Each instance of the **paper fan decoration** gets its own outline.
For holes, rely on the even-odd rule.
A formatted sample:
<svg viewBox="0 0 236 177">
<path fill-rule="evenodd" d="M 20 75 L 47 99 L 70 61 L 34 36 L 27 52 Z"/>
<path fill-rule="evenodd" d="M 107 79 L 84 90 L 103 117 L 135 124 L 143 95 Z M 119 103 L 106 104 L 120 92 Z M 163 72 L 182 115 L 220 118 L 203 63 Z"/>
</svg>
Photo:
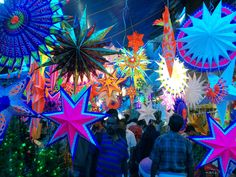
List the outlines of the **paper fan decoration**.
<svg viewBox="0 0 236 177">
<path fill-rule="evenodd" d="M 57 44 L 51 45 L 52 49 L 51 53 L 53 56 L 51 60 L 41 66 L 47 66 L 57 64 L 57 66 L 54 71 L 60 70 L 59 78 L 65 76 L 68 82 L 72 75 L 73 76 L 74 84 L 76 88 L 79 78 L 83 83 L 83 79 L 85 75 L 89 80 L 92 75 L 97 76 L 97 71 L 107 72 L 103 64 L 108 61 L 102 56 L 117 54 L 119 52 L 103 48 L 109 44 L 103 41 L 106 34 L 113 28 L 111 27 L 95 32 L 95 26 L 88 28 L 87 19 L 87 14 L 85 9 L 79 23 L 76 17 L 74 21 L 74 26 L 72 26 L 66 22 L 62 22 L 61 28 L 66 32 L 61 35 L 56 35 Z"/>
<path fill-rule="evenodd" d="M 179 96 L 184 92 L 186 85 L 187 87 L 187 83 L 186 83 L 188 78 L 186 72 L 187 74 L 187 69 L 185 69 L 185 68 L 182 62 L 181 62 L 177 59 L 174 60 L 172 75 L 170 76 L 166 62 L 165 58 L 163 58 L 160 54 L 161 60 L 159 63 L 157 63 L 159 66 L 158 70 L 156 71 L 159 75 L 159 78 L 156 79 L 161 82 L 161 86 L 159 87 L 163 88 L 174 96 L 174 97 Z"/>
<path fill-rule="evenodd" d="M 221 0 L 211 15 L 205 4 L 203 4 L 203 8 L 199 11 L 193 16 L 190 16 L 190 19 L 186 21 L 177 37 L 177 48 L 180 55 L 186 64 L 187 64 L 193 69 L 204 71 L 211 71 L 218 70 L 224 68 L 229 64 L 231 60 L 235 58 L 236 54 L 236 34 L 235 29 L 236 23 L 235 16 L 236 18 L 236 13 L 227 6 L 222 6 Z"/>
<path fill-rule="evenodd" d="M 38 51 L 45 53 L 49 52 L 45 43 L 45 38 L 49 38 L 53 41 L 51 35 L 56 33 L 61 30 L 56 25 L 56 23 L 61 22 L 65 17 L 59 11 L 63 5 L 66 1 L 45 0 L 23 1 L 17 1 L 8 0 L 4 4 L 0 6 L 0 70 L 6 67 L 10 72 L 14 69 L 21 69 L 24 61 L 28 67 L 30 66 L 32 57 L 35 61 L 40 62 L 40 56 Z"/>
<path fill-rule="evenodd" d="M 190 139 L 199 144 L 207 148 L 208 149 L 207 153 L 199 165 L 199 167 L 206 165 L 213 162 L 217 160 L 218 164 L 221 174 L 222 177 L 226 177 L 230 175 L 231 174 L 228 174 L 229 169 L 232 163 L 235 165 L 236 163 L 236 143 L 235 139 L 236 129 L 236 122 L 230 125 L 227 129 L 223 129 L 210 115 L 211 114 L 207 114 L 208 123 L 210 132 L 210 136 L 190 137 Z"/>
<path fill-rule="evenodd" d="M 211 101 L 212 103 L 217 104 L 221 102 L 228 93 L 227 90 L 226 81 L 222 79 L 218 79 L 220 80 L 215 84 L 213 88 L 210 87 L 210 85 L 209 83 L 206 89 L 206 95 L 207 99 Z"/>
<path fill-rule="evenodd" d="M 152 24 L 162 26 L 164 27 L 163 33 L 162 46 L 162 54 L 163 56 L 166 60 L 167 67 L 170 75 L 171 77 L 172 73 L 173 65 L 176 53 L 176 43 L 171 21 L 168 7 L 165 6 L 165 10 L 162 15 L 162 19 L 154 20 L 156 21 Z"/>
<path fill-rule="evenodd" d="M 123 54 L 115 60 L 115 65 L 119 67 L 120 71 L 121 69 L 122 76 L 124 75 L 131 78 L 134 83 L 134 86 L 137 87 L 137 83 L 138 79 L 145 81 L 145 77 L 146 75 L 145 70 L 147 70 L 147 65 L 150 63 L 146 57 L 144 48 L 140 48 L 137 52 L 127 50 L 124 48 L 121 50 Z"/>
<path fill-rule="evenodd" d="M 49 143 L 50 144 L 51 144 L 66 136 L 67 136 L 72 156 L 74 158 L 77 142 L 78 137 L 82 137 L 88 141 L 89 142 L 96 145 L 96 142 L 90 130 L 89 126 L 93 123 L 100 120 L 106 116 L 107 115 L 102 113 L 88 112 L 88 109 L 87 111 L 88 105 L 90 92 L 90 88 L 84 92 L 80 94 L 80 96 L 76 102 L 73 101 L 67 93 L 63 90 L 61 90 L 62 103 L 63 109 L 61 112 L 50 113 L 44 114 L 43 115 L 49 119 L 59 124 L 59 126 L 52 137 Z"/>
<path fill-rule="evenodd" d="M 191 108 L 195 108 L 197 104 L 198 104 L 203 100 L 203 96 L 205 92 L 205 89 L 204 84 L 205 80 L 201 80 L 202 78 L 202 76 L 201 76 L 197 78 L 195 72 L 193 76 L 194 77 L 188 76 L 188 81 L 187 85 L 188 85 L 185 90 L 185 94 L 186 100 L 187 105 Z"/>
</svg>

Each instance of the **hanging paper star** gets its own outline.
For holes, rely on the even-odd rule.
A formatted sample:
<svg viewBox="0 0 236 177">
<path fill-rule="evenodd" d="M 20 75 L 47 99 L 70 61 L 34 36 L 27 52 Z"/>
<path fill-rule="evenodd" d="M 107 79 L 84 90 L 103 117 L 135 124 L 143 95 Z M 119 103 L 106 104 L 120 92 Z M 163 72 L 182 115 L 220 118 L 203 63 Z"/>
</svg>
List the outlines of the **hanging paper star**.
<svg viewBox="0 0 236 177">
<path fill-rule="evenodd" d="M 74 86 L 76 91 L 76 86 L 78 85 L 79 79 L 83 82 L 85 76 L 89 81 L 92 75 L 97 77 L 97 70 L 107 74 L 106 68 L 102 65 L 108 61 L 103 56 L 117 54 L 117 51 L 113 51 L 109 49 L 103 48 L 109 44 L 103 41 L 106 34 L 113 28 L 111 27 L 95 32 L 95 26 L 88 28 L 87 19 L 87 14 L 85 8 L 82 17 L 79 23 L 77 17 L 74 21 L 74 27 L 65 21 L 61 23 L 61 27 L 66 32 L 61 35 L 56 35 L 57 40 L 57 44 L 51 45 L 52 49 L 51 55 L 53 55 L 52 59 L 41 66 L 47 66 L 57 64 L 57 66 L 54 71 L 60 70 L 59 78 L 63 76 L 67 78 L 68 82 L 73 75 Z"/>
<path fill-rule="evenodd" d="M 6 87 L 4 87 L 0 86 L 0 114 L 1 120 L 0 124 L 1 128 L 0 133 L 0 142 L 2 141 L 8 125 L 12 116 L 14 115 L 18 116 L 19 115 L 24 116 L 28 116 L 26 117 L 32 116 L 36 117 L 36 113 L 25 104 L 22 98 L 23 94 L 24 91 L 29 80 L 29 78 L 25 79 L 24 77 L 20 78 L 20 81 L 13 82 L 10 86 Z"/>
<path fill-rule="evenodd" d="M 132 86 L 130 86 L 130 87 L 126 89 L 126 96 L 127 94 L 130 98 L 131 104 L 132 104 L 136 95 L 136 89 Z"/>
<path fill-rule="evenodd" d="M 189 76 L 188 75 L 188 80 L 187 87 L 185 89 L 186 102 L 189 107 L 191 108 L 195 108 L 197 104 L 198 104 L 203 100 L 203 96 L 205 92 L 205 89 L 204 84 L 205 80 L 200 81 L 202 76 L 196 78 L 196 74 L 194 73 L 193 77 Z"/>
<path fill-rule="evenodd" d="M 229 101 L 231 101 L 236 100 L 236 87 L 233 85 L 232 80 L 234 72 L 235 63 L 235 59 L 231 61 L 231 62 L 226 69 L 219 78 L 219 76 L 212 74 L 210 74 L 208 75 L 209 85 L 211 89 L 211 92 L 214 92 L 210 95 L 218 94 L 218 96 L 216 95 L 215 99 L 217 99 L 216 103 L 218 114 L 220 118 L 221 122 L 221 124 L 224 128 L 225 121 L 224 121 L 226 113 L 228 102 Z M 221 86 L 224 85 L 223 87 Z"/>
<path fill-rule="evenodd" d="M 162 15 L 162 19 L 156 20 L 153 24 L 153 25 L 157 25 L 165 27 L 164 28 L 163 32 L 162 47 L 162 54 L 163 56 L 166 60 L 166 62 L 169 74 L 171 77 L 172 73 L 173 65 L 175 57 L 176 51 L 176 43 L 171 21 L 168 7 L 165 6 L 165 10 Z"/>
<path fill-rule="evenodd" d="M 218 70 L 224 68 L 229 64 L 231 60 L 235 58 L 236 54 L 236 34 L 235 30 L 236 22 L 235 18 L 236 16 L 236 12 L 233 12 L 230 8 L 226 6 L 222 6 L 221 0 L 211 15 L 205 4 L 203 4 L 203 9 L 197 12 L 194 16 L 190 16 L 190 18 L 183 26 L 177 38 L 177 46 L 180 55 L 183 59 L 191 68 L 196 69 L 202 71 L 211 71 Z"/>
<path fill-rule="evenodd" d="M 154 117 L 154 112 L 155 114 L 156 110 L 152 108 L 152 103 L 149 103 L 148 106 L 147 106 L 142 103 L 141 104 L 141 109 L 140 109 L 137 111 L 141 114 L 140 115 L 138 119 L 139 120 L 145 120 L 146 124 L 148 125 L 150 120 L 156 120 L 155 115 Z"/>
<path fill-rule="evenodd" d="M 161 104 L 166 106 L 166 110 L 174 110 L 174 104 L 175 104 L 173 95 L 169 93 L 165 90 L 163 88 L 163 91 L 162 89 L 163 93 L 160 97 L 162 100 Z"/>
<path fill-rule="evenodd" d="M 177 96 L 181 96 L 182 92 L 183 94 L 186 86 L 187 86 L 187 82 L 186 84 L 188 78 L 186 72 L 187 74 L 187 69 L 185 69 L 184 65 L 177 59 L 175 59 L 173 66 L 172 74 L 170 77 L 168 70 L 165 58 L 163 58 L 160 54 L 161 60 L 161 62 L 156 64 L 160 65 L 159 66 L 159 68 L 156 72 L 159 74 L 159 78 L 156 80 L 159 80 L 161 83 L 161 88 L 163 87 L 164 89 L 170 93 L 175 97 Z"/>
<path fill-rule="evenodd" d="M 215 84 L 213 88 L 212 89 L 208 83 L 208 85 L 206 91 L 206 98 L 212 102 L 212 103 L 217 104 L 221 102 L 228 93 L 227 91 L 227 87 L 225 81 L 223 79 L 219 79 L 219 81 Z"/>
<path fill-rule="evenodd" d="M 209 124 L 210 134 L 209 136 L 191 137 L 189 138 L 192 140 L 207 148 L 209 150 L 208 151 L 205 157 L 199 165 L 199 166 L 203 166 L 210 163 L 215 161 L 218 160 L 218 163 L 222 177 L 226 177 L 231 174 L 227 174 L 228 171 L 231 164 L 232 163 L 236 164 L 236 141 L 235 137 L 236 131 L 236 122 L 232 124 L 226 129 L 223 129 L 207 112 L 208 126 Z"/>
<path fill-rule="evenodd" d="M 111 76 L 107 76 L 109 75 L 105 74 L 104 78 L 100 79 L 98 79 L 98 82 L 102 84 L 101 88 L 100 88 L 99 92 L 103 92 L 105 91 L 108 95 L 108 97 L 111 97 L 113 91 L 120 92 L 121 92 L 121 90 L 119 86 L 119 84 L 125 81 L 126 80 L 126 76 L 125 78 L 117 78 L 116 73 L 117 73 L 116 71 L 112 73 Z"/>
<path fill-rule="evenodd" d="M 143 40 L 143 38 L 144 34 L 140 34 L 136 32 L 135 33 L 134 31 L 132 35 L 129 35 L 127 36 L 128 40 L 128 47 L 130 47 L 135 51 L 133 52 L 137 52 L 138 51 L 140 47 L 144 45 Z"/>
<path fill-rule="evenodd" d="M 73 157 L 74 157 L 76 148 L 77 140 L 78 136 L 85 138 L 85 139 L 93 144 L 96 144 L 92 134 L 89 127 L 94 122 L 98 121 L 106 116 L 106 114 L 100 113 L 89 112 L 87 111 L 90 92 L 91 87 L 90 89 L 89 87 L 84 93 L 82 93 L 80 98 L 75 102 L 71 99 L 69 95 L 62 89 L 61 90 L 62 103 L 63 109 L 61 112 L 57 112 L 53 113 L 43 114 L 45 116 L 49 119 L 59 124 L 59 126 L 49 142 L 49 144 L 51 144 L 64 137 L 67 136 L 69 143 L 72 156 Z"/>
<path fill-rule="evenodd" d="M 147 65 L 150 63 L 147 58 L 145 54 L 144 48 L 140 48 L 137 52 L 138 53 L 134 53 L 123 48 L 122 50 L 121 50 L 123 54 L 115 60 L 115 65 L 118 66 L 121 71 L 122 75 L 126 75 L 127 77 L 131 77 L 132 81 L 134 82 L 134 86 L 137 87 L 137 83 L 138 79 L 145 81 L 145 75 L 147 78 L 147 74 L 145 72 L 147 69 Z"/>
<path fill-rule="evenodd" d="M 180 97 L 177 97 L 175 100 L 174 108 L 174 112 L 182 116 L 184 121 L 184 124 L 182 128 L 180 129 L 183 130 L 186 128 L 188 115 L 187 108 L 187 106 L 184 99 Z"/>
<path fill-rule="evenodd" d="M 60 22 L 66 18 L 66 16 L 63 16 L 61 12 L 61 8 L 66 1 L 56 1 L 50 0 L 46 1 L 40 0 L 33 1 L 7 1 L 2 5 L 0 7 L 0 71 L 5 67 L 11 71 L 15 68 L 16 69 L 21 69 L 24 61 L 29 68 L 31 62 L 31 58 L 40 63 L 40 56 L 38 51 L 45 53 L 49 52 L 45 43 L 45 38 L 50 38 L 53 42 L 52 34 L 56 34 L 60 29 L 55 25 Z"/>
</svg>

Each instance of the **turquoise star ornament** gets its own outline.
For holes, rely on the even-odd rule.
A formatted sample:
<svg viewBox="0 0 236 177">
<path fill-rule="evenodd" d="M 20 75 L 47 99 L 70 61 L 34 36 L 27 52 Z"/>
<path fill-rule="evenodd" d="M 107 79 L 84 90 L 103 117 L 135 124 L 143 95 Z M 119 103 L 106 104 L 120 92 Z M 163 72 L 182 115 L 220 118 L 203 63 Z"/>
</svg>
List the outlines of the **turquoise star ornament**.
<svg viewBox="0 0 236 177">
<path fill-rule="evenodd" d="M 235 61 L 236 59 L 235 59 L 233 60 L 232 60 L 228 67 L 225 70 L 220 77 L 214 74 L 208 74 L 209 85 L 206 94 L 209 100 L 214 100 L 217 95 L 217 100 L 215 103 L 217 107 L 218 114 L 220 118 L 221 122 L 221 124 L 224 128 L 224 121 L 226 113 L 228 102 L 229 101 L 231 101 L 236 100 L 236 88 L 233 82 L 232 83 L 235 65 Z M 209 94 L 209 93 L 213 93 L 214 94 Z M 209 97 L 210 95 L 210 99 Z"/>
<path fill-rule="evenodd" d="M 177 48 L 180 56 L 184 61 L 191 69 L 195 69 L 201 71 L 210 71 L 210 72 L 226 68 L 232 59 L 233 60 L 236 55 L 236 13 L 232 9 L 227 6 L 222 5 L 221 0 L 213 12 L 214 13 L 209 12 L 205 4 L 203 4 L 203 8 L 188 19 L 180 29 L 180 31 L 177 37 Z"/>
<path fill-rule="evenodd" d="M 236 121 L 225 129 L 223 129 L 207 112 L 207 118 L 210 132 L 210 136 L 195 136 L 189 137 L 190 139 L 199 144 L 205 147 L 209 150 L 208 151 L 203 159 L 199 165 L 199 167 L 200 167 L 213 162 L 217 160 L 218 164 L 221 174 L 222 177 L 228 177 L 232 172 L 230 168 L 232 164 L 236 165 L 236 136 L 235 138 L 236 130 Z"/>
<path fill-rule="evenodd" d="M 60 93 L 61 91 L 62 105 L 63 110 L 59 112 L 47 113 L 42 115 L 53 121 L 59 125 L 57 129 L 48 144 L 49 145 L 65 137 L 69 138 L 68 139 L 69 144 L 72 157 L 73 159 L 75 154 L 78 137 L 81 137 L 85 139 L 89 142 L 95 145 L 97 144 L 90 129 L 91 124 L 92 124 L 102 119 L 107 116 L 107 115 L 103 113 L 91 112 L 88 111 L 88 105 L 91 87 L 90 86 L 87 90 L 80 94 L 80 96 L 75 103 L 68 94 L 61 88 Z"/>
</svg>

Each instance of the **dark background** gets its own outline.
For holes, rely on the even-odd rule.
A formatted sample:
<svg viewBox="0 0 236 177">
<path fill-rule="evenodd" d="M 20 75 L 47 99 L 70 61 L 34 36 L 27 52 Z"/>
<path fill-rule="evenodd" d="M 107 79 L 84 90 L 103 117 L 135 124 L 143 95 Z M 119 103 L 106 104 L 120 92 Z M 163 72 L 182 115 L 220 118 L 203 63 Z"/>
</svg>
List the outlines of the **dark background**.
<svg viewBox="0 0 236 177">
<path fill-rule="evenodd" d="M 125 46 L 127 44 L 126 35 L 132 34 L 133 30 L 144 34 L 144 42 L 155 38 L 162 34 L 162 28 L 160 27 L 152 26 L 152 23 L 157 19 L 161 18 L 162 13 L 164 10 L 164 6 L 168 5 L 171 13 L 171 17 L 173 22 L 175 21 L 178 16 L 182 11 L 185 6 L 186 8 L 186 12 L 190 15 L 197 9 L 202 6 L 203 0 L 141 0 L 70 0 L 64 9 L 65 14 L 67 14 L 80 17 L 83 10 L 87 5 L 88 20 L 91 25 L 96 23 L 97 30 L 102 29 L 111 25 L 115 25 L 112 31 L 107 35 L 107 39 L 111 40 L 117 46 L 118 43 Z M 218 4 L 219 0 L 204 0 L 209 9 L 213 9 Z M 223 2 L 228 4 L 235 5 L 236 4 L 236 0 L 225 0 Z"/>
</svg>

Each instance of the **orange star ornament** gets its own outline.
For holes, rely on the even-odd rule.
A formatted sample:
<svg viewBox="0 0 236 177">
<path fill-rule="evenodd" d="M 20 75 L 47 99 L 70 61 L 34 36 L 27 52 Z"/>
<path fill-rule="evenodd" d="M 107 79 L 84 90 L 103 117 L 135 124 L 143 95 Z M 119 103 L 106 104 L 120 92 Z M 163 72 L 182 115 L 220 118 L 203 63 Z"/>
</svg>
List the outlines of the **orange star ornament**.
<svg viewBox="0 0 236 177">
<path fill-rule="evenodd" d="M 128 47 L 134 48 L 132 49 L 136 52 L 138 51 L 140 47 L 144 45 L 143 40 L 143 38 L 144 34 L 140 34 L 136 32 L 132 32 L 134 33 L 131 35 L 129 35 L 127 36 L 128 40 Z"/>
<path fill-rule="evenodd" d="M 127 77 L 121 78 L 118 79 L 116 76 L 116 71 L 112 73 L 111 76 L 107 76 L 109 75 L 105 74 L 104 78 L 100 79 L 98 79 L 98 82 L 102 84 L 101 89 L 99 91 L 100 93 L 106 91 L 104 92 L 108 93 L 108 97 L 111 97 L 112 96 L 112 92 L 114 91 L 119 92 L 121 92 L 121 90 L 119 86 L 119 84 L 125 81 Z"/>
</svg>

